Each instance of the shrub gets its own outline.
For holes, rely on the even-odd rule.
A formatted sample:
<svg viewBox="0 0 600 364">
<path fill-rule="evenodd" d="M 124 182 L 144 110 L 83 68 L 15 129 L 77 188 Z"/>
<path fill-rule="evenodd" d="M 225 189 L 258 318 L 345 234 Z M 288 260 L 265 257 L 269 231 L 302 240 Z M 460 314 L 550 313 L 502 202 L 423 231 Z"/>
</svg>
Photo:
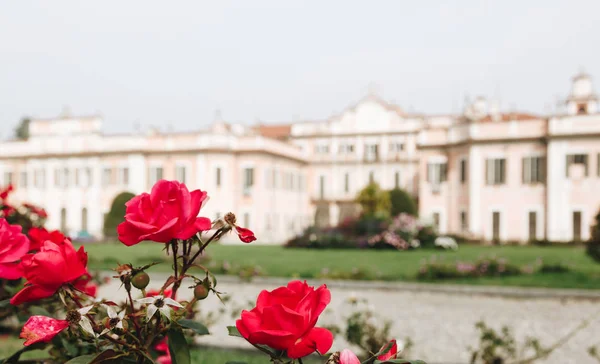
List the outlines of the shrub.
<svg viewBox="0 0 600 364">
<path fill-rule="evenodd" d="M 447 263 L 434 257 L 434 258 L 422 265 L 417 275 L 418 278 L 424 280 L 434 280 L 458 278 L 495 277 L 512 276 L 528 273 L 527 269 L 522 269 L 515 265 L 508 263 L 505 259 L 493 257 L 489 258 L 482 258 L 472 263 L 468 262 Z"/>
<path fill-rule="evenodd" d="M 135 195 L 129 192 L 123 192 L 116 196 L 111 206 L 109 213 L 105 215 L 104 228 L 104 236 L 109 237 L 117 237 L 117 226 L 124 221 L 126 209 L 125 203 L 135 196 Z"/>
<path fill-rule="evenodd" d="M 385 217 L 389 216 L 390 208 L 390 197 L 388 192 L 382 190 L 377 183 L 373 182 L 369 184 L 359 192 L 356 198 L 356 202 L 361 205 L 363 215 L 370 217 L 374 216 Z"/>
<path fill-rule="evenodd" d="M 591 230 L 591 237 L 586 246 L 586 252 L 588 256 L 589 256 L 597 262 L 600 262 L 600 211 L 595 218 L 595 223 Z"/>
<path fill-rule="evenodd" d="M 398 188 L 396 188 L 389 191 L 390 209 L 391 216 L 396 216 L 402 213 L 405 213 L 410 215 L 417 216 L 417 207 L 415 202 L 411 196 L 405 191 Z"/>
</svg>

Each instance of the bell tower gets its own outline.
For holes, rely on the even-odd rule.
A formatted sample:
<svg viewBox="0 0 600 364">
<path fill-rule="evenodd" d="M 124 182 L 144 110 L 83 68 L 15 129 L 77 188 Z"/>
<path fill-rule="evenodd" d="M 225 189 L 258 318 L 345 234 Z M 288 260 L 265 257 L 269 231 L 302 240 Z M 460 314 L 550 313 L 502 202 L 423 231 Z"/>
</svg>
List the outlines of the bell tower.
<svg viewBox="0 0 600 364">
<path fill-rule="evenodd" d="M 593 114 L 598 112 L 598 98 L 594 91 L 591 76 L 583 72 L 581 72 L 574 77 L 573 76 L 572 82 L 571 91 L 569 96 L 566 101 L 568 114 L 573 115 L 578 115 Z"/>
</svg>

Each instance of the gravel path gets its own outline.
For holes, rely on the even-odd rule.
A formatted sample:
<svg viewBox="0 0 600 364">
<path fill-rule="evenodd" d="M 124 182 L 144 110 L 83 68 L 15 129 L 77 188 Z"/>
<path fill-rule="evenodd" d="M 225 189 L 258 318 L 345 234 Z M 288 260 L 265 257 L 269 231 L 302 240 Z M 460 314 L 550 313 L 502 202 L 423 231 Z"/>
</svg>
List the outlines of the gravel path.
<svg viewBox="0 0 600 364">
<path fill-rule="evenodd" d="M 539 338 L 542 344 L 548 346 L 575 328 L 584 320 L 598 315 L 600 308 L 597 294 L 591 293 L 586 297 L 585 293 L 569 295 L 563 291 L 515 289 L 498 290 L 487 288 L 459 288 L 453 291 L 441 286 L 427 286 L 399 284 L 371 284 L 363 282 L 330 283 L 332 302 L 320 321 L 320 325 L 341 324 L 353 309 L 348 302 L 349 298 L 366 298 L 370 307 L 383 317 L 393 320 L 392 335 L 400 340 L 409 336 L 414 343 L 409 358 L 422 359 L 430 363 L 469 363 L 468 347 L 477 345 L 478 337 L 474 324 L 481 319 L 496 329 L 508 324 L 513 330 L 521 343 L 527 335 Z M 225 307 L 212 295 L 201 303 L 206 312 L 215 312 L 224 307 L 228 310 L 211 328 L 212 335 L 201 337 L 200 343 L 229 347 L 249 347 L 242 339 L 228 336 L 225 326 L 235 324 L 231 312 L 248 307 L 248 300 L 254 300 L 262 289 L 274 289 L 284 281 L 276 279 L 262 279 L 247 283 L 228 277 L 219 280 L 218 288 L 231 296 Z M 549 357 L 535 363 L 572 364 L 597 363 L 587 353 L 587 348 L 600 342 L 600 320 L 595 320 Z M 114 279 L 114 283 L 102 286 L 99 293 L 103 297 L 114 299 L 124 298 L 124 291 Z M 165 277 L 153 276 L 151 287 L 159 288 Z M 333 349 L 340 350 L 347 346 L 343 339 L 336 339 Z M 180 291 L 182 299 L 188 298 L 190 293 L 185 283 Z"/>
</svg>

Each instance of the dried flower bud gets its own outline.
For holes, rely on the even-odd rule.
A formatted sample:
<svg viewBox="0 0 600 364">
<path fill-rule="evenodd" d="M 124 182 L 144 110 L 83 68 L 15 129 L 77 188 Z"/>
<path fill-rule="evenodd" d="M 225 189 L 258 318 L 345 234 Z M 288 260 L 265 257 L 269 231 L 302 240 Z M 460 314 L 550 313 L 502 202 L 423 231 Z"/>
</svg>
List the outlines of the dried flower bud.
<svg viewBox="0 0 600 364">
<path fill-rule="evenodd" d="M 231 212 L 229 212 L 225 214 L 224 219 L 225 222 L 230 225 L 235 225 L 236 221 L 236 215 Z"/>
</svg>

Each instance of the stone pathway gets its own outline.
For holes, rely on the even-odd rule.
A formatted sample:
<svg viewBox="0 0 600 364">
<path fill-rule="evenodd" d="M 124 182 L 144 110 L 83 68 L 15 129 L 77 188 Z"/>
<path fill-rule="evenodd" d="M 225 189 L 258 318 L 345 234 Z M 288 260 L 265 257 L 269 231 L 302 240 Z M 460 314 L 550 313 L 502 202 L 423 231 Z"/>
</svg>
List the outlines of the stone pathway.
<svg viewBox="0 0 600 364">
<path fill-rule="evenodd" d="M 480 320 L 495 328 L 507 325 L 513 329 L 520 342 L 527 336 L 538 337 L 542 344 L 547 346 L 577 327 L 583 320 L 600 316 L 600 294 L 592 291 L 581 291 L 476 287 L 364 282 L 327 282 L 332 294 L 332 302 L 319 321 L 320 325 L 339 324 L 354 310 L 347 302 L 349 298 L 367 298 L 370 306 L 380 315 L 393 321 L 392 335 L 399 339 L 410 337 L 414 344 L 409 358 L 422 359 L 430 363 L 456 364 L 469 362 L 468 346 L 477 346 L 478 336 L 473 324 Z M 225 307 L 228 311 L 210 328 L 212 335 L 200 338 L 200 343 L 228 347 L 249 347 L 242 339 L 228 336 L 226 326 L 235 324 L 230 312 L 248 307 L 248 300 L 254 300 L 262 289 L 272 289 L 284 284 L 288 280 L 262 278 L 249 282 L 242 282 L 233 277 L 219 277 L 218 288 L 232 297 Z M 587 348 L 600 343 L 600 320 L 597 319 L 557 350 L 547 359 L 535 363 L 570 364 L 596 363 L 587 353 Z M 103 297 L 114 299 L 124 297 L 124 289 L 120 293 L 118 281 L 101 287 L 99 294 Z M 217 298 L 211 295 L 200 305 L 204 312 L 215 312 L 224 307 Z M 153 275 L 151 287 L 159 288 L 167 276 Z M 336 339 L 333 349 L 340 350 L 347 346 L 343 339 Z M 182 299 L 189 298 L 190 293 L 184 284 L 180 290 Z M 311 281 L 315 284 L 324 283 Z"/>
</svg>

